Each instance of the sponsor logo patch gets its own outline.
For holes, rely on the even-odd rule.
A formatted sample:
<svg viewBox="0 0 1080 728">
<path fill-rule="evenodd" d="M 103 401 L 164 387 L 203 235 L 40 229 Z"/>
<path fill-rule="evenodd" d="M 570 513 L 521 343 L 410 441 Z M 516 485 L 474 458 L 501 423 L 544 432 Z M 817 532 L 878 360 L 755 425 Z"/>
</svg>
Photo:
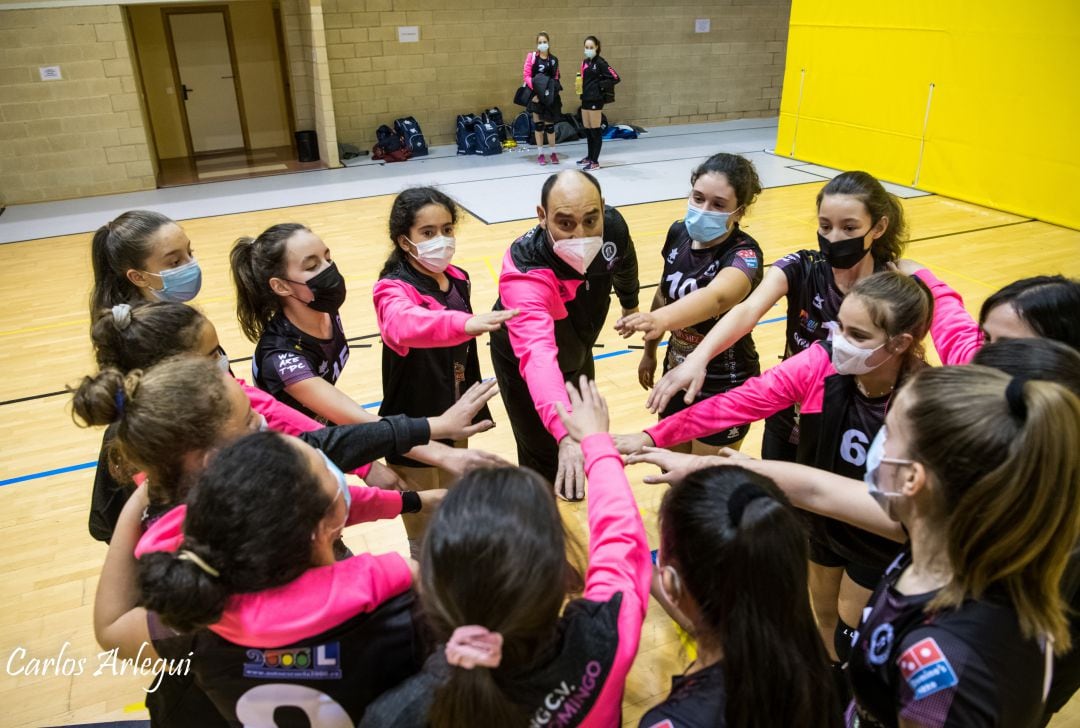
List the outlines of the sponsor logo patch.
<svg viewBox="0 0 1080 728">
<path fill-rule="evenodd" d="M 249 678 L 299 680 L 342 679 L 339 642 L 332 642 L 319 645 L 267 650 L 250 649 L 246 650 L 246 661 L 243 666 L 243 676 Z"/>
<path fill-rule="evenodd" d="M 937 692 L 956 686 L 959 681 L 951 665 L 933 638 L 927 638 L 920 641 L 904 652 L 899 659 L 899 665 L 902 675 L 912 690 L 916 699 L 922 699 Z"/>
</svg>

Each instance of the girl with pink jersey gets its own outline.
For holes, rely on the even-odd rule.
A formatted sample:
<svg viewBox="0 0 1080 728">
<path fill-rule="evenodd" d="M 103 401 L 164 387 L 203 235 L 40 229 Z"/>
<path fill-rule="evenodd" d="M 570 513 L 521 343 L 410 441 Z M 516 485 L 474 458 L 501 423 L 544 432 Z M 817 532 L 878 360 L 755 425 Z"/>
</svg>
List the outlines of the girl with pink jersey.
<svg viewBox="0 0 1080 728">
<path fill-rule="evenodd" d="M 558 404 L 561 421 L 583 448 L 589 484 L 589 562 L 583 597 L 566 603 L 567 568 L 564 526 L 548 483 L 528 469 L 481 470 L 466 476 L 449 492 L 429 526 L 421 562 L 420 597 L 439 645 L 420 673 L 372 703 L 360 725 L 408 728 L 490 725 L 614 726 L 620 722 L 625 679 L 636 653 L 647 603 L 652 566 L 644 528 L 618 454 L 608 433 L 608 409 L 595 384 L 582 377 L 580 394 L 573 384 L 566 384 L 573 414 Z"/>
<path fill-rule="evenodd" d="M 447 195 L 432 187 L 415 187 L 402 191 L 394 201 L 389 218 L 389 232 L 393 247 L 372 293 L 383 345 L 382 362 L 383 399 L 379 411 L 380 416 L 401 414 L 416 418 L 436 415 L 457 401 L 468 388 L 481 381 L 477 336 L 493 331 L 517 314 L 516 310 L 473 313 L 470 278 L 466 271 L 451 264 L 456 249 L 455 228 L 458 221 L 458 207 Z M 400 455 L 387 459 L 394 472 L 420 490 L 447 487 L 457 473 Z M 426 515 L 416 514 L 404 518 L 412 555 L 416 558 L 427 521 Z M 480 420 L 491 419 L 486 407 L 477 415 Z"/>
</svg>

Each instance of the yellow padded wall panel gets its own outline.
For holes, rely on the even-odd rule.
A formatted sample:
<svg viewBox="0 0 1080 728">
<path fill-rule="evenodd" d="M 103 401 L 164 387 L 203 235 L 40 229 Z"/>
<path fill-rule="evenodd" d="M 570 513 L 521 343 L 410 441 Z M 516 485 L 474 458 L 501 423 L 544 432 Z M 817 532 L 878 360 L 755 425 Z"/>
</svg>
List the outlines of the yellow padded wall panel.
<svg viewBox="0 0 1080 728">
<path fill-rule="evenodd" d="M 1080 81 L 1080 4 L 1074 0 L 1043 0 L 1021 3 L 992 0 L 976 3 L 939 1 L 867 3 L 856 0 L 793 0 L 776 153 L 844 169 L 864 169 L 882 178 L 1080 229 Z M 930 83 L 935 84 L 928 117 L 927 102 Z"/>
</svg>

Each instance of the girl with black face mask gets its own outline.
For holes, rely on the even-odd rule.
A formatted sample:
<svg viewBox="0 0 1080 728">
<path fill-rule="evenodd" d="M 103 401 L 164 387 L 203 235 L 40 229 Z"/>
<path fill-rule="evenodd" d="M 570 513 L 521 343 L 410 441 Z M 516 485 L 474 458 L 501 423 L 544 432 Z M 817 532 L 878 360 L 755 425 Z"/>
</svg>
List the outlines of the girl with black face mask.
<svg viewBox="0 0 1080 728">
<path fill-rule="evenodd" d="M 345 281 L 331 258 L 330 251 L 320 238 L 301 224 L 280 224 L 271 227 L 256 238 L 237 239 L 231 254 L 232 270 L 237 289 L 237 314 L 244 334 L 257 344 L 252 366 L 256 384 L 280 400 L 314 418 L 340 423 L 343 415 L 341 406 L 334 407 L 333 387 L 348 359 L 349 349 L 338 312 L 346 297 Z"/>
<path fill-rule="evenodd" d="M 683 363 L 666 373 L 655 387 L 647 403 L 651 412 L 661 412 L 671 399 L 685 390 L 684 401 L 691 405 L 704 386 L 709 361 L 735 344 L 782 298 L 787 298 L 787 325 L 784 359 L 809 348 L 814 342 L 828 339 L 829 325 L 835 322 L 843 297 L 860 280 L 885 269 L 901 257 L 906 237 L 906 224 L 902 204 L 868 172 L 844 172 L 826 184 L 817 197 L 818 225 L 818 250 L 800 250 L 775 261 L 751 296 L 728 311 Z M 767 419 L 762 447 L 763 458 L 795 461 L 799 440 L 798 418 L 792 407 Z"/>
<path fill-rule="evenodd" d="M 257 345 L 251 365 L 255 383 L 279 400 L 324 423 L 341 424 L 371 422 L 379 419 L 334 386 L 350 354 L 338 311 L 346 298 L 345 282 L 323 240 L 299 223 L 273 225 L 256 238 L 239 238 L 230 255 L 232 272 L 237 291 L 237 314 L 243 333 Z M 503 460 L 478 450 L 457 450 L 436 442 L 410 450 L 408 456 L 418 461 L 440 466 L 458 476 L 470 467 L 500 465 Z M 496 386 L 492 383 L 476 385 L 485 397 Z M 483 420 L 479 432 L 492 426 L 491 420 Z"/>
</svg>

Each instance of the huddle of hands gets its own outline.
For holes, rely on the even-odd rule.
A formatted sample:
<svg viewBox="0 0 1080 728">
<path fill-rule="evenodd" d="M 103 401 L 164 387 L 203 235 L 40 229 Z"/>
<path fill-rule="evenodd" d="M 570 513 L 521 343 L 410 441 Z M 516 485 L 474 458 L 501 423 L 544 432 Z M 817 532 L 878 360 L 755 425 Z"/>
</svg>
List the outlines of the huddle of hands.
<svg viewBox="0 0 1080 728">
<path fill-rule="evenodd" d="M 554 494 L 566 500 L 582 500 L 585 496 L 584 457 L 579 443 L 591 435 L 609 432 L 610 418 L 607 403 L 594 382 L 583 375 L 577 385 L 567 381 L 566 388 L 571 407 L 569 413 L 562 403 L 556 403 L 557 412 L 568 433 L 559 444 L 559 459 Z M 675 483 L 698 469 L 732 460 L 749 459 L 746 455 L 726 448 L 717 456 L 699 456 L 672 452 L 655 446 L 647 433 L 641 432 L 613 436 L 616 447 L 626 458 L 627 464 L 648 463 L 659 467 L 662 473 L 643 478 L 645 483 Z M 441 415 L 430 419 L 432 439 L 463 439 L 494 428 L 494 423 L 490 420 L 472 423 L 477 414 L 489 400 L 498 393 L 497 382 L 491 380 L 475 384 L 452 406 Z M 457 476 L 478 468 L 507 467 L 512 465 L 497 455 L 476 449 L 456 449 L 450 468 Z M 443 492 L 425 502 L 442 500 Z"/>
</svg>

